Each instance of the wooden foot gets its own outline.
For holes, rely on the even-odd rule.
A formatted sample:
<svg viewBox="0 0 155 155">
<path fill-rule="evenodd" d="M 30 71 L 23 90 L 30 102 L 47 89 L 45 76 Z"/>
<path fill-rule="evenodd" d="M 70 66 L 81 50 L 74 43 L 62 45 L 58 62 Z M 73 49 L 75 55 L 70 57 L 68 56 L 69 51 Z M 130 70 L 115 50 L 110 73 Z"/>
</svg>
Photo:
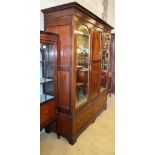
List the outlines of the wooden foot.
<svg viewBox="0 0 155 155">
<path fill-rule="evenodd" d="M 60 135 L 61 134 L 57 133 L 57 138 L 60 139 Z"/>
<path fill-rule="evenodd" d="M 77 137 L 75 138 L 69 138 L 67 139 L 69 143 L 69 144 L 74 145 L 76 143 L 77 139 Z"/>
<path fill-rule="evenodd" d="M 45 132 L 47 133 L 51 133 L 52 131 L 52 127 L 51 129 L 50 125 L 47 125 L 45 128 Z"/>
</svg>

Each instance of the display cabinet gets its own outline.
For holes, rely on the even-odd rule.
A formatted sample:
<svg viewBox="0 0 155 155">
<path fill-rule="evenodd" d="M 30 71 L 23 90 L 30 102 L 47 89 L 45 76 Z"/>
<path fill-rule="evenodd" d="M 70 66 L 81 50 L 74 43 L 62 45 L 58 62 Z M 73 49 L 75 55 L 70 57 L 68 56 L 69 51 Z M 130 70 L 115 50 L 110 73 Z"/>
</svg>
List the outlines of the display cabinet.
<svg viewBox="0 0 155 155">
<path fill-rule="evenodd" d="M 65 4 L 59 6 L 48 8 L 41 11 L 44 13 L 44 27 L 46 31 L 50 32 L 54 32 L 59 34 L 59 41 L 58 64 L 58 131 L 60 135 L 67 138 L 70 144 L 74 144 L 77 138 L 80 134 L 90 123 L 94 122 L 97 116 L 107 107 L 106 102 L 107 96 L 107 92 L 105 88 L 102 92 L 101 89 L 101 68 L 103 64 L 102 57 L 102 47 L 104 43 L 104 35 L 111 32 L 112 27 L 104 21 L 88 10 L 76 2 Z M 53 131 L 55 128 L 53 125 Z"/>
<path fill-rule="evenodd" d="M 45 32 L 41 31 L 40 34 L 40 129 L 41 129 L 45 127 L 46 132 L 48 130 L 48 126 L 49 126 L 51 122 L 56 121 L 57 115 L 57 71 L 57 41 L 58 35 L 53 33 Z"/>
</svg>

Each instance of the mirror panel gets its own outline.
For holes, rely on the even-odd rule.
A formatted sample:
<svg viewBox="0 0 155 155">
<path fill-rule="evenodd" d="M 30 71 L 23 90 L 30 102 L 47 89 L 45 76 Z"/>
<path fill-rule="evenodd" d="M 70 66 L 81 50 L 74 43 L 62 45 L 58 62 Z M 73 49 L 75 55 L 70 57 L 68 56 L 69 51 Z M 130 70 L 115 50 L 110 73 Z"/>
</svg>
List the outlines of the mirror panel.
<svg viewBox="0 0 155 155">
<path fill-rule="evenodd" d="M 90 41 L 90 36 L 88 28 L 84 25 L 80 25 L 78 28 L 77 32 L 76 30 L 75 32 L 77 36 L 77 40 L 76 61 L 76 107 L 77 107 L 82 104 L 86 102 L 87 100 L 89 79 L 88 72 L 89 74 L 89 62 L 90 50 L 90 46 L 89 39 Z"/>
<path fill-rule="evenodd" d="M 105 90 L 107 87 L 107 81 L 108 77 L 109 65 L 110 51 L 109 52 L 110 46 L 110 42 L 111 34 L 109 33 L 104 33 L 104 35 L 102 37 L 102 44 L 103 44 L 102 48 L 102 52 L 101 56 L 102 54 L 101 63 L 101 90 Z"/>
</svg>

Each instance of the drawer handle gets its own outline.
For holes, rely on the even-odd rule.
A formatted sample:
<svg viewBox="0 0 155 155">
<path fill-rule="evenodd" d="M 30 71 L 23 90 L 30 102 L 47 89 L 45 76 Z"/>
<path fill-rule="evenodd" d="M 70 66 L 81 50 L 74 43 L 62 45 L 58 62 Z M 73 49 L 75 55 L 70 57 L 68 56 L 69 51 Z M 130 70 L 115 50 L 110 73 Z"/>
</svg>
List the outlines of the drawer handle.
<svg viewBox="0 0 155 155">
<path fill-rule="evenodd" d="M 49 110 L 47 108 L 44 112 L 44 114 L 48 114 Z"/>
</svg>

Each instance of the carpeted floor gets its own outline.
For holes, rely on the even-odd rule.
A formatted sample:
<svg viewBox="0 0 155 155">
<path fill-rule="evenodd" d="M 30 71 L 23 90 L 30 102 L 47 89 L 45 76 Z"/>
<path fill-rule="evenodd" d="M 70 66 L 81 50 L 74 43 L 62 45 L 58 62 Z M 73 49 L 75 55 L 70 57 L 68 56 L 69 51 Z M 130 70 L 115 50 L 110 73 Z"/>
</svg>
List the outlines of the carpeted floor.
<svg viewBox="0 0 155 155">
<path fill-rule="evenodd" d="M 57 135 L 53 133 L 47 134 L 43 132 L 41 135 L 40 142 L 40 154 L 43 155 L 114 155 L 115 153 L 115 95 L 110 96 L 112 97 L 108 97 L 108 106 L 107 110 L 102 112 L 97 118 L 95 122 L 96 123 L 91 124 L 78 138 L 76 143 L 72 146 L 68 142 L 65 138 L 57 139 Z"/>
</svg>

